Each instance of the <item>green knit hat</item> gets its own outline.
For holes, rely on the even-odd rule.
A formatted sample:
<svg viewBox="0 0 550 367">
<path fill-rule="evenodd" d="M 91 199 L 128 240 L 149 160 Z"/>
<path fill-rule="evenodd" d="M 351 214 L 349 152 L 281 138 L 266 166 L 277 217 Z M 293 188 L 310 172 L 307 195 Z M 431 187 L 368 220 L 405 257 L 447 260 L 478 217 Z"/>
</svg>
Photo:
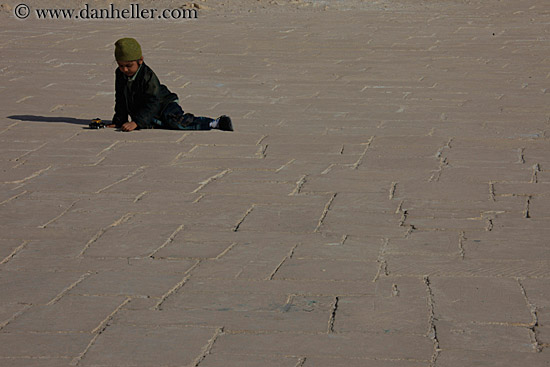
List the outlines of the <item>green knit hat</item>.
<svg viewBox="0 0 550 367">
<path fill-rule="evenodd" d="M 123 38 L 116 41 L 115 46 L 115 59 L 118 61 L 132 61 L 140 59 L 142 57 L 142 53 L 140 44 L 133 38 Z"/>
</svg>

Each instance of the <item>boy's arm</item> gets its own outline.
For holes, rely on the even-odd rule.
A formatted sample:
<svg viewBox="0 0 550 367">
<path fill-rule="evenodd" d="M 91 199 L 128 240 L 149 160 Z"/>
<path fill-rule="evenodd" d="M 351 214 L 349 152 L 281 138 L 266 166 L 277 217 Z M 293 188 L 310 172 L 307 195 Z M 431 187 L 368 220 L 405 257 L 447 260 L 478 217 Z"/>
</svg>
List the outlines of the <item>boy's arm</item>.
<svg viewBox="0 0 550 367">
<path fill-rule="evenodd" d="M 124 91 L 124 83 L 121 76 L 118 70 L 115 73 L 116 76 L 115 81 L 115 108 L 114 106 L 115 113 L 113 117 L 112 122 L 116 127 L 121 127 L 124 123 L 128 122 L 128 113 Z"/>
<path fill-rule="evenodd" d="M 160 97 L 161 85 L 156 75 L 153 72 L 147 80 L 144 80 L 144 88 L 143 92 L 144 98 L 144 102 L 140 109 L 132 115 L 132 120 L 136 123 L 139 128 L 151 128 L 154 126 L 153 121 L 154 117 L 160 113 L 161 107 L 161 99 Z"/>
</svg>

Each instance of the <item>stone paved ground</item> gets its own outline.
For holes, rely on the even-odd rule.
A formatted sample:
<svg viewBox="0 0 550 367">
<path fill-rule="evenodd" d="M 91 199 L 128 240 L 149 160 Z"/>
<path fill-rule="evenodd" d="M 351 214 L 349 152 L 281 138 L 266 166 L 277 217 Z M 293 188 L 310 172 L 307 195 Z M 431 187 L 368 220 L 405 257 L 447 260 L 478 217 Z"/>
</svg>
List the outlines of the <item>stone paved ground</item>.
<svg viewBox="0 0 550 367">
<path fill-rule="evenodd" d="M 545 0 L 462 2 L 355 2 L 347 12 L 342 1 L 325 11 L 323 2 L 300 3 L 277 1 L 224 9 L 218 0 L 193 21 L 18 21 L 3 15 L 0 36 L 0 366 L 274 366 L 278 367 L 367 366 L 550 366 L 550 315 L 549 184 L 550 8 Z M 135 36 L 142 44 L 146 60 L 166 85 L 179 95 L 183 108 L 202 116 L 232 115 L 237 132 L 118 131 L 84 129 L 91 117 L 112 117 L 114 78 L 113 41 L 124 36 Z"/>
</svg>

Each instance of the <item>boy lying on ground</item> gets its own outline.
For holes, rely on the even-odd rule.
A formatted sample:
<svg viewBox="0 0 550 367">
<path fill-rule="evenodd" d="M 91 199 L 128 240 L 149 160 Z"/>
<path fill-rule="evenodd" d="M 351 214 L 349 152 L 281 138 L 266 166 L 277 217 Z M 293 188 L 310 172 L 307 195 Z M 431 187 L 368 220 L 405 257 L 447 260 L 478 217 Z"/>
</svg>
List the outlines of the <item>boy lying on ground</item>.
<svg viewBox="0 0 550 367">
<path fill-rule="evenodd" d="M 119 128 L 123 131 L 132 131 L 136 129 L 157 128 L 184 130 L 206 130 L 217 129 L 227 131 L 233 131 L 232 121 L 229 116 L 223 115 L 216 119 L 205 117 L 197 117 L 190 113 L 184 113 L 179 103 L 177 95 L 169 90 L 165 85 L 161 84 L 155 73 L 144 63 L 141 48 L 138 42 L 132 38 L 122 38 L 115 42 L 115 58 L 118 64 L 115 74 L 115 114 L 109 127 Z"/>
</svg>

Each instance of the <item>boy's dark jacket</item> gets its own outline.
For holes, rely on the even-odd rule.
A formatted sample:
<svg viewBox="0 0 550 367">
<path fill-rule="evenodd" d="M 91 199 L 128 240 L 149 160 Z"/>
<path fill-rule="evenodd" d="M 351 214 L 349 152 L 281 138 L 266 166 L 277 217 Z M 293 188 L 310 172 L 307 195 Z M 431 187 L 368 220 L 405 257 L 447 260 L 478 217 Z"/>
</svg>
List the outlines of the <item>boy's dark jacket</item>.
<svg viewBox="0 0 550 367">
<path fill-rule="evenodd" d="M 139 128 L 151 128 L 155 126 L 154 119 L 160 120 L 162 111 L 169 103 L 177 100 L 178 96 L 174 93 L 170 92 L 166 86 L 160 83 L 155 73 L 143 62 L 133 81 L 129 87 L 127 82 L 128 78 L 117 68 L 115 75 L 115 113 L 112 122 L 119 127 L 128 121 L 128 115 L 130 115 L 133 121 L 137 124 Z"/>
</svg>

